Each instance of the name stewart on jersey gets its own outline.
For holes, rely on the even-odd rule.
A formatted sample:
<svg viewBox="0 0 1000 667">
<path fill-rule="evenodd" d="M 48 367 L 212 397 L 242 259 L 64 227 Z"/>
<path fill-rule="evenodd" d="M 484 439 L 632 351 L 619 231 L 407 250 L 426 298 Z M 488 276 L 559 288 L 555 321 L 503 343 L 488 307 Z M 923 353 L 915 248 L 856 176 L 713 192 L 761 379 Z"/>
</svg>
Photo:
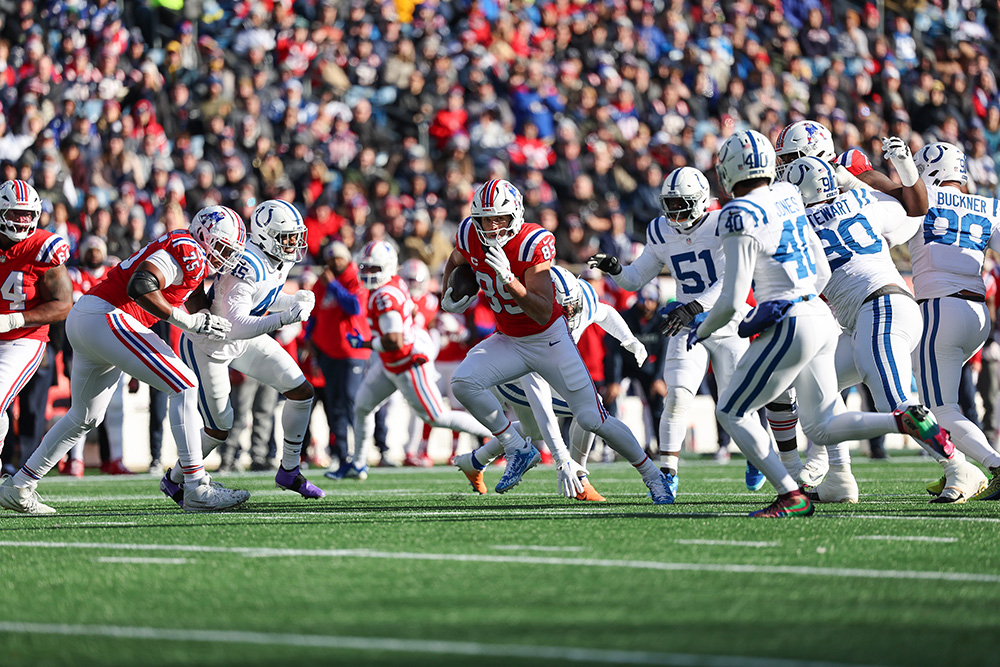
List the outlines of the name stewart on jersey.
<svg viewBox="0 0 1000 667">
<path fill-rule="evenodd" d="M 7 314 L 22 312 L 34 308 L 43 301 L 37 284 L 42 275 L 51 268 L 65 263 L 70 258 L 70 246 L 65 239 L 48 231 L 36 229 L 29 237 L 17 243 L 7 251 L 0 251 L 0 275 L 2 279 L 0 286 L 0 313 Z M 48 341 L 49 324 L 36 327 L 24 327 L 0 334 L 0 340 L 14 340 L 24 338 Z"/>
<path fill-rule="evenodd" d="M 554 322 L 563 315 L 563 309 L 555 298 L 555 289 L 552 285 L 552 313 L 547 322 L 540 324 L 525 313 L 502 283 L 498 280 L 495 272 L 485 260 L 485 251 L 471 218 L 466 218 L 459 226 L 456 239 L 456 247 L 473 269 L 480 286 L 497 320 L 497 331 L 511 337 L 522 337 L 543 332 Z M 525 223 L 517 234 L 501 248 L 509 260 L 512 274 L 523 284 L 528 267 L 555 261 L 555 240 L 552 234 L 537 224 Z"/>
<path fill-rule="evenodd" d="M 192 293 L 202 282 L 208 273 L 208 265 L 204 251 L 187 230 L 176 230 L 160 237 L 111 269 L 106 279 L 94 286 L 88 293 L 104 300 L 132 316 L 147 327 L 156 322 L 158 318 L 141 307 L 127 295 L 127 285 L 136 268 L 151 255 L 159 250 L 164 250 L 178 263 L 182 272 L 181 283 L 165 286 L 160 292 L 171 306 L 180 306 L 185 303 Z"/>
<path fill-rule="evenodd" d="M 416 337 L 413 320 L 415 307 L 404 280 L 397 275 L 392 277 L 387 283 L 369 293 L 367 314 L 369 325 L 373 335 L 384 336 L 380 317 L 394 311 L 402 317 L 402 345 L 398 350 L 378 352 L 379 356 L 386 370 L 391 373 L 398 374 L 409 370 L 414 364 L 413 354 Z"/>
</svg>

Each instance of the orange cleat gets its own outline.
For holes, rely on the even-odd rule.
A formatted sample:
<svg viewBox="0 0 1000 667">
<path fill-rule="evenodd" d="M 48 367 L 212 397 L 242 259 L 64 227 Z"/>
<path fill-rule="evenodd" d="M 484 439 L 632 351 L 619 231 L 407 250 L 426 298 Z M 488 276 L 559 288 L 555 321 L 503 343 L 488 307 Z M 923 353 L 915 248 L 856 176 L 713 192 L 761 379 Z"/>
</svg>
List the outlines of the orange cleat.
<svg viewBox="0 0 1000 667">
<path fill-rule="evenodd" d="M 487 495 L 487 488 L 484 481 L 484 475 L 483 470 L 477 469 L 472 461 L 472 453 L 466 453 L 455 457 L 454 465 L 465 474 L 470 484 L 479 495 Z"/>
<path fill-rule="evenodd" d="M 604 502 L 607 500 L 600 494 L 599 494 L 587 478 L 583 478 L 582 481 L 584 488 L 583 492 L 577 494 L 576 499 L 581 501 L 600 502 Z"/>
</svg>

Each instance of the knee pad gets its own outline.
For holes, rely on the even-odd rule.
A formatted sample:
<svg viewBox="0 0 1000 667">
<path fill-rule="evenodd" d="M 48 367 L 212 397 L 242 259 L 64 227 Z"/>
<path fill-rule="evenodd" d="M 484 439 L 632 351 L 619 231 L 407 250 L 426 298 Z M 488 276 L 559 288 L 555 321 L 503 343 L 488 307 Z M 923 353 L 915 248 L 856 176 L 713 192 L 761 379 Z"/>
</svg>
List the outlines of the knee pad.
<svg viewBox="0 0 1000 667">
<path fill-rule="evenodd" d="M 693 403 L 694 398 L 694 394 L 686 388 L 680 387 L 669 387 L 664 403 L 663 414 L 665 418 L 675 418 L 683 416 L 690 408 Z"/>
<path fill-rule="evenodd" d="M 575 415 L 577 422 L 582 429 L 589 432 L 595 432 L 603 425 L 604 421 L 597 410 L 588 409 Z"/>
<path fill-rule="evenodd" d="M 469 396 L 474 394 L 481 387 L 472 378 L 455 375 L 452 379 L 452 391 L 458 400 L 464 403 L 464 399 Z"/>
<path fill-rule="evenodd" d="M 232 406 L 230 403 L 224 412 L 217 417 L 216 421 L 216 430 L 229 432 L 232 428 L 234 423 L 234 411 Z"/>
<path fill-rule="evenodd" d="M 835 444 L 839 441 L 832 437 L 821 424 L 815 424 L 807 428 L 805 424 L 802 424 L 803 432 L 810 442 L 817 445 L 826 446 Z"/>
</svg>

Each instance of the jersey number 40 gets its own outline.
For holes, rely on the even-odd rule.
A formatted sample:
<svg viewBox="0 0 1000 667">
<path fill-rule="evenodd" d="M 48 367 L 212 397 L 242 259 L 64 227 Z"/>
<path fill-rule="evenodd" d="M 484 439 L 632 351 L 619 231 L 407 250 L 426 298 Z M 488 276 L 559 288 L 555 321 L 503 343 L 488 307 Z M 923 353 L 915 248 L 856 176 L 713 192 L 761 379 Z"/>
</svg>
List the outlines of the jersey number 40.
<svg viewBox="0 0 1000 667">
<path fill-rule="evenodd" d="M 774 259 L 781 263 L 795 261 L 797 277 L 801 279 L 816 274 L 816 266 L 809 249 L 805 234 L 805 229 L 809 224 L 804 214 L 795 219 L 786 218 L 784 224 L 779 243 L 774 255 Z"/>
</svg>

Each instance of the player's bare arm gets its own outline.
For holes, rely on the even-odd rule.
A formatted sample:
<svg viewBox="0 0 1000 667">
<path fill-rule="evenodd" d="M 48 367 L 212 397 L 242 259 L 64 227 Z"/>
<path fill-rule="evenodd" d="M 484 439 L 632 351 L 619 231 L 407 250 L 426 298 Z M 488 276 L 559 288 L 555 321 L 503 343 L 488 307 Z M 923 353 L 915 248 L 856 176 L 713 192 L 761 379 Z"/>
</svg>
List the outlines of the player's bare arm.
<svg viewBox="0 0 1000 667">
<path fill-rule="evenodd" d="M 543 263 L 531 266 L 525 272 L 524 284 L 515 278 L 508 284 L 507 288 L 516 302 L 528 316 L 540 324 L 544 324 L 551 318 L 553 302 L 552 293 L 552 280 L 549 270 L 551 262 L 543 262 Z"/>
<path fill-rule="evenodd" d="M 209 309 L 211 304 L 210 303 L 204 288 L 204 283 L 202 283 L 192 292 L 185 304 L 187 310 L 192 313 L 197 312 L 203 309 Z"/>
<path fill-rule="evenodd" d="M 918 180 L 912 187 L 904 187 L 894 182 L 885 174 L 873 169 L 862 173 L 857 177 L 867 185 L 894 198 L 902 204 L 908 216 L 924 216 L 929 207 L 926 187 L 922 180 Z"/>
<path fill-rule="evenodd" d="M 464 264 L 468 264 L 468 262 L 457 248 L 452 251 L 452 252 L 447 261 L 445 266 L 441 284 L 444 286 L 448 286 L 451 273 L 457 267 Z"/>
<path fill-rule="evenodd" d="M 130 278 L 127 289 L 129 295 L 138 305 L 151 314 L 161 319 L 167 319 L 171 316 L 173 309 L 161 292 L 165 279 L 159 268 L 154 264 L 148 261 L 143 261 Z"/>
<path fill-rule="evenodd" d="M 39 283 L 39 290 L 44 302 L 33 308 L 23 312 L 25 326 L 35 326 L 64 321 L 72 307 L 72 283 L 65 265 L 59 265 L 49 269 L 43 274 Z"/>
</svg>

